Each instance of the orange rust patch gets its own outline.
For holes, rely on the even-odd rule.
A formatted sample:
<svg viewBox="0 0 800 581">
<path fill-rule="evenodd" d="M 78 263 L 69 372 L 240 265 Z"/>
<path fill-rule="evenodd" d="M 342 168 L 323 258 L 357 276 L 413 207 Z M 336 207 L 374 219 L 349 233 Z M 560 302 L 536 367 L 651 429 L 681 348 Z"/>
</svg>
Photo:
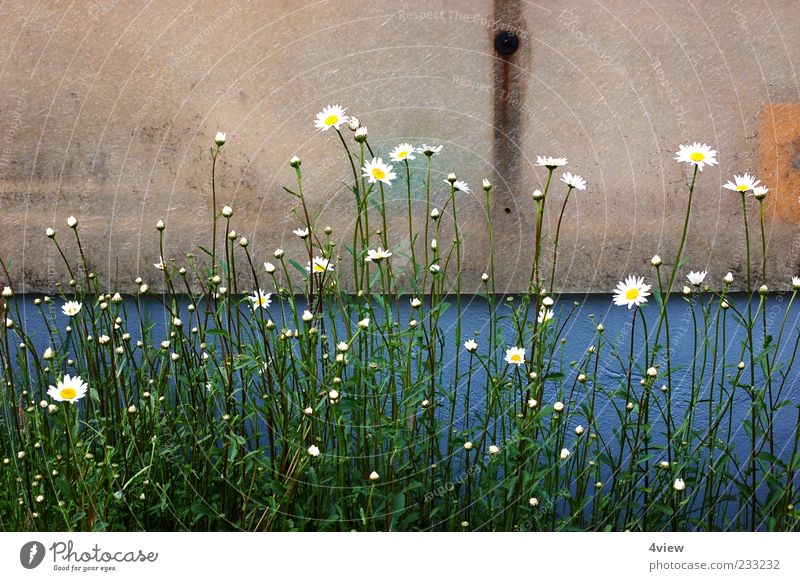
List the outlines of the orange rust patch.
<svg viewBox="0 0 800 581">
<path fill-rule="evenodd" d="M 796 223 L 800 221 L 800 103 L 775 103 L 764 105 L 762 109 L 759 151 L 759 171 L 757 175 L 770 190 L 765 202 L 765 211 L 769 218 Z"/>
</svg>

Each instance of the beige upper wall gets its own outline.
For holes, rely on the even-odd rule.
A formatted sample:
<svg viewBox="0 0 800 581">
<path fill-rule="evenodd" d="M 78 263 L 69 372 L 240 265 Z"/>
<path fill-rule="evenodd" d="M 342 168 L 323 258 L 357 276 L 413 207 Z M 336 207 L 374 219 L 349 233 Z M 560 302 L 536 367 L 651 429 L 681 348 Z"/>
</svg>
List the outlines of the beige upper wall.
<svg viewBox="0 0 800 581">
<path fill-rule="evenodd" d="M 486 230 L 480 179 L 493 179 L 499 273 L 505 289 L 522 290 L 529 273 L 533 208 L 529 195 L 545 176 L 533 163 L 537 154 L 564 154 L 590 185 L 567 205 L 559 263 L 564 290 L 607 292 L 627 272 L 647 273 L 649 256 L 674 254 L 683 214 L 687 171 L 671 160 L 679 142 L 707 141 L 720 151 L 720 168 L 704 170 L 697 192 L 689 243 L 690 267 L 708 269 L 717 277 L 743 263 L 739 198 L 720 188 L 733 172 L 758 171 L 768 179 L 777 203 L 768 206 L 768 238 L 775 256 L 769 275 L 776 281 L 800 270 L 797 239 L 799 147 L 793 145 L 800 136 L 800 84 L 795 70 L 800 52 L 800 2 L 496 2 L 266 2 L 115 2 L 111 0 L 33 3 L 15 0 L 0 8 L 0 213 L 0 256 L 12 262 L 16 290 L 43 290 L 67 276 L 58 256 L 42 233 L 53 224 L 67 241 L 66 217 L 73 213 L 81 220 L 82 236 L 104 280 L 155 276 L 152 266 L 158 255 L 155 220 L 167 221 L 167 255 L 179 257 L 207 240 L 211 214 L 208 148 L 217 129 L 229 135 L 219 170 L 219 203 L 235 207 L 235 229 L 249 238 L 257 258 L 265 260 L 278 245 L 299 256 L 293 200 L 280 189 L 294 180 L 287 159 L 301 154 L 310 206 L 323 209 L 319 226 L 332 225 L 342 248 L 352 224 L 352 198 L 343 183 L 350 171 L 335 134 L 314 131 L 313 115 L 328 103 L 343 103 L 369 127 L 371 144 L 385 154 L 399 141 L 442 143 L 446 149 L 434 162 L 435 201 L 444 199 L 443 177 L 451 170 L 474 186 L 458 208 L 465 227 L 467 270 L 473 282 L 486 267 Z M 390 237 L 399 248 L 407 243 L 404 189 L 390 192 Z M 521 38 L 520 50 L 503 62 L 493 48 L 495 31 L 511 26 Z M 548 224 L 553 227 L 562 193 L 557 188 L 549 203 Z M 424 204 L 417 198 L 414 212 L 422 225 Z"/>
</svg>

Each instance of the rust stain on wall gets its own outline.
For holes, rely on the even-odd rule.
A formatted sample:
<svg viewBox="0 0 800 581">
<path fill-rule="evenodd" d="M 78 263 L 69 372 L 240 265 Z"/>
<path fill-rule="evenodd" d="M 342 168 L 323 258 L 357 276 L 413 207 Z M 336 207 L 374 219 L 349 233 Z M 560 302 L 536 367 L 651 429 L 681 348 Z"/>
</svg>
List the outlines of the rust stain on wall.
<svg viewBox="0 0 800 581">
<path fill-rule="evenodd" d="M 771 103 L 762 107 L 759 153 L 759 168 L 758 177 L 771 189 L 765 201 L 765 209 L 770 219 L 793 223 L 800 221 L 800 103 Z"/>
</svg>

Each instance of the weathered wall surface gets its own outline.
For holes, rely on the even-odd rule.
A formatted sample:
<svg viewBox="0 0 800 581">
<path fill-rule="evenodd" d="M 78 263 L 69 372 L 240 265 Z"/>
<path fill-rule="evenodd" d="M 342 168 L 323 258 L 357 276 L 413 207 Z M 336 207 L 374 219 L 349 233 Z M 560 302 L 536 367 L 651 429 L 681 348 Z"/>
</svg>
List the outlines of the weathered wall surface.
<svg viewBox="0 0 800 581">
<path fill-rule="evenodd" d="M 83 241 L 104 281 L 156 278 L 151 264 L 159 257 L 155 220 L 167 221 L 166 256 L 179 258 L 209 240 L 211 208 L 209 146 L 217 129 L 230 136 L 219 166 L 219 203 L 235 207 L 235 230 L 251 239 L 253 252 L 263 261 L 278 245 L 299 256 L 300 245 L 290 231 L 300 223 L 291 211 L 295 201 L 280 189 L 294 180 L 287 160 L 301 154 L 310 207 L 323 209 L 318 226 L 332 226 L 340 247 L 349 239 L 353 201 L 344 184 L 350 170 L 335 134 L 313 129 L 313 115 L 327 104 L 341 103 L 370 128 L 370 142 L 384 154 L 401 141 L 445 144 L 434 165 L 434 199 L 441 203 L 446 193 L 442 178 L 452 170 L 472 185 L 473 192 L 459 199 L 466 240 L 466 269 L 473 283 L 486 268 L 486 230 L 481 177 L 492 179 L 498 275 L 506 290 L 523 290 L 529 273 L 533 218 L 532 189 L 541 186 L 546 173 L 533 165 L 537 154 L 565 155 L 590 185 L 567 205 L 559 257 L 563 290 L 607 292 L 627 272 L 647 273 L 650 255 L 672 256 L 678 243 L 689 172 L 671 160 L 679 143 L 699 140 L 719 149 L 720 167 L 706 169 L 698 186 L 688 245 L 692 269 L 709 269 L 715 278 L 744 265 L 739 197 L 720 187 L 735 172 L 755 171 L 772 188 L 766 214 L 768 241 L 773 258 L 768 271 L 777 288 L 800 269 L 798 230 L 800 183 L 800 2 L 785 0 L 749 2 L 513 1 L 360 2 L 248 1 L 154 2 L 99 0 L 67 3 L 11 1 L 0 7 L 0 256 L 11 263 L 16 291 L 44 290 L 68 276 L 44 232 L 54 225 L 70 254 L 75 251 L 64 221 L 72 213 L 80 219 Z M 407 246 L 404 188 L 390 190 L 390 241 Z M 495 48 L 495 36 L 502 29 L 518 34 L 518 51 L 502 56 Z M 553 228 L 563 192 L 557 187 L 548 203 L 547 225 Z M 424 220 L 423 200 L 414 202 L 416 220 Z"/>
</svg>

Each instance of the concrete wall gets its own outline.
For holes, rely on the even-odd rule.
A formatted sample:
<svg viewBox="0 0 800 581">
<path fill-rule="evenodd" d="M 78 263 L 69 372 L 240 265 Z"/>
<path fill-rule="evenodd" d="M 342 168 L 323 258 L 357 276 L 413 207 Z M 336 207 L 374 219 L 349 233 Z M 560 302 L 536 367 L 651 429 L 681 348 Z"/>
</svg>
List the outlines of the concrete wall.
<svg viewBox="0 0 800 581">
<path fill-rule="evenodd" d="M 371 143 L 385 153 L 399 141 L 442 143 L 446 148 L 433 167 L 436 185 L 451 170 L 471 183 L 474 192 L 461 198 L 459 210 L 465 221 L 467 271 L 473 283 L 486 267 L 486 231 L 480 178 L 493 179 L 499 276 L 508 290 L 522 290 L 529 273 L 533 209 L 530 195 L 546 175 L 532 164 L 537 154 L 565 155 L 590 185 L 566 207 L 558 275 L 566 290 L 607 292 L 626 272 L 648 273 L 647 259 L 656 252 L 667 258 L 674 254 L 682 220 L 688 171 L 671 160 L 678 144 L 699 139 L 719 149 L 720 166 L 702 172 L 688 246 L 692 269 L 710 269 L 714 279 L 744 266 L 739 197 L 720 187 L 734 172 L 755 171 L 772 189 L 767 207 L 770 279 L 777 288 L 800 269 L 797 221 L 800 217 L 800 1 L 727 2 L 549 1 L 321 2 L 279 0 L 170 2 L 79 0 L 70 3 L 11 0 L 0 7 L 0 257 L 11 262 L 16 290 L 46 290 L 67 274 L 43 230 L 53 224 L 68 241 L 65 219 L 72 213 L 80 219 L 86 247 L 105 282 L 130 280 L 141 272 L 155 279 L 151 264 L 158 258 L 156 219 L 167 221 L 167 256 L 179 257 L 207 240 L 211 216 L 208 148 L 217 129 L 227 131 L 230 139 L 221 158 L 219 203 L 235 207 L 235 229 L 248 237 L 258 258 L 266 258 L 276 246 L 300 250 L 290 231 L 299 221 L 290 211 L 295 201 L 280 189 L 294 180 L 286 161 L 296 153 L 302 156 L 310 206 L 323 209 L 319 226 L 331 225 L 342 247 L 352 225 L 352 199 L 342 182 L 350 172 L 335 134 L 314 131 L 313 115 L 328 103 L 343 103 L 370 128 Z M 399 248 L 407 244 L 404 188 L 393 188 L 389 197 L 394 219 L 389 236 Z M 518 51 L 505 57 L 494 50 L 494 35 L 509 28 L 521 39 Z M 557 189 L 549 204 L 548 225 L 553 227 L 562 193 Z M 414 213 L 422 224 L 422 202 L 417 199 Z M 436 187 L 435 200 L 444 200 L 445 185 Z"/>
</svg>

